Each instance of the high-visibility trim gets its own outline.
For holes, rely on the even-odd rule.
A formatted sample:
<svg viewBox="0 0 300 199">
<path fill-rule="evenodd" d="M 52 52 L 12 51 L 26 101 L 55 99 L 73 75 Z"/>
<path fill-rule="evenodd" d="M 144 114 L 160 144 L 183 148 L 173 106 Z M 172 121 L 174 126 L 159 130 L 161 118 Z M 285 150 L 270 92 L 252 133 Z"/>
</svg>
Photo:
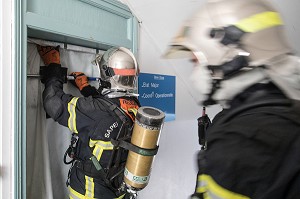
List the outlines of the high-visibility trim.
<svg viewBox="0 0 300 199">
<path fill-rule="evenodd" d="M 199 193 L 204 193 L 204 199 L 250 199 L 249 197 L 230 191 L 222 187 L 215 182 L 212 177 L 208 175 L 203 174 L 198 176 L 198 180 L 196 192 Z"/>
<path fill-rule="evenodd" d="M 104 150 L 113 150 L 113 146 L 114 147 L 110 141 L 108 141 L 94 140 L 90 139 L 89 145 L 91 148 L 94 147 L 93 154 L 97 159 L 99 161 L 101 157 Z"/>
<path fill-rule="evenodd" d="M 120 199 L 124 198 L 125 194 L 122 195 L 117 198 L 113 198 L 116 199 Z"/>
<path fill-rule="evenodd" d="M 68 123 L 68 128 L 73 132 L 78 134 L 78 132 L 76 126 L 76 108 L 77 100 L 79 99 L 78 97 L 74 97 L 68 104 L 68 110 L 69 114 Z"/>
<path fill-rule="evenodd" d="M 88 176 L 85 176 L 85 181 L 86 179 L 85 184 L 85 190 L 86 188 L 85 196 L 89 198 L 94 198 L 94 185 L 95 187 L 94 183 L 94 179 Z"/>
<path fill-rule="evenodd" d="M 135 76 L 136 74 L 136 69 L 121 69 L 113 68 L 113 70 L 115 74 L 115 75 L 128 76 Z"/>
<path fill-rule="evenodd" d="M 79 193 L 73 189 L 69 186 L 69 198 L 72 199 L 96 199 L 94 198 L 90 198 L 92 197 L 85 196 Z"/>
<path fill-rule="evenodd" d="M 261 30 L 269 28 L 276 26 L 283 25 L 283 22 L 280 17 L 279 13 L 270 11 L 266 12 L 260 13 L 244 19 L 234 25 L 245 32 L 251 32 L 251 33 L 260 31 Z"/>
<path fill-rule="evenodd" d="M 73 189 L 70 187 L 69 188 L 69 198 L 72 199 L 80 199 L 84 197 L 84 196 L 77 192 Z"/>
<path fill-rule="evenodd" d="M 69 198 L 72 199 L 95 199 L 97 198 L 93 198 L 86 196 L 85 196 L 79 193 L 73 189 L 71 189 L 73 188 L 69 186 Z M 116 199 L 120 199 L 124 198 L 125 194 L 122 195 L 117 198 L 113 198 Z"/>
<path fill-rule="evenodd" d="M 96 198 L 91 198 L 87 196 L 85 196 L 79 193 L 73 189 L 69 186 L 69 198 L 72 199 L 94 199 Z M 116 199 L 123 199 L 125 195 L 125 194 L 122 195 L 117 198 L 113 198 Z"/>
</svg>

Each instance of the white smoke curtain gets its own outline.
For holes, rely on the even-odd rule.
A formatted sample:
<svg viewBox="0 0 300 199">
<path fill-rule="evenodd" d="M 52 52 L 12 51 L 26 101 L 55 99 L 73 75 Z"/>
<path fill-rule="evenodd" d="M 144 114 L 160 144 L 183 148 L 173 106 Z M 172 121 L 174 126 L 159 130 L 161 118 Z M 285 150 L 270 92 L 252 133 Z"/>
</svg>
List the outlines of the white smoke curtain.
<svg viewBox="0 0 300 199">
<path fill-rule="evenodd" d="M 44 87 L 39 78 L 35 76 L 39 74 L 40 66 L 44 65 L 37 51 L 36 44 L 55 46 L 60 45 L 61 65 L 68 68 L 68 75 L 72 72 L 83 72 L 88 76 L 95 77 L 99 77 L 99 68 L 91 62 L 96 58 L 96 50 L 77 46 L 56 43 L 47 41 L 32 39 L 28 39 L 27 76 L 27 87 L 26 110 L 27 125 L 26 129 L 27 149 L 26 157 L 27 165 L 26 164 L 27 196 L 28 199 L 63 199 L 68 198 L 68 190 L 66 184 L 67 177 L 70 166 L 63 163 L 63 156 L 70 143 L 70 139 L 72 134 L 67 127 L 63 127 L 50 118 L 46 119 L 46 114 L 43 108 L 42 99 L 42 94 Z M 81 96 L 79 90 L 69 82 L 64 85 L 64 92 L 77 96 Z M 90 82 L 91 85 L 98 86 L 98 82 Z"/>
</svg>

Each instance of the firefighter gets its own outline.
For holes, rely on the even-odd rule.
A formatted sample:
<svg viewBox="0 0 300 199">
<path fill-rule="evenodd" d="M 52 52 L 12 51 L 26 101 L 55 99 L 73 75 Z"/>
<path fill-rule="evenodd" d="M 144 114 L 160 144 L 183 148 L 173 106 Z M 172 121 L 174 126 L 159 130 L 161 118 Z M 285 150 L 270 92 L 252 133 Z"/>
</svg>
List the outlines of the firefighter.
<svg viewBox="0 0 300 199">
<path fill-rule="evenodd" d="M 204 105 L 221 104 L 224 109 L 221 114 L 215 117 L 207 132 L 207 149 L 200 152 L 198 181 L 193 198 L 232 199 L 294 199 L 300 197 L 300 113 L 299 109 L 300 91 L 300 71 L 299 58 L 295 55 L 287 40 L 282 18 L 273 5 L 263 0 L 207 0 L 204 6 L 185 22 L 182 28 L 170 44 L 169 48 L 165 54 L 166 58 L 188 57 L 192 60 L 196 60 L 191 79 L 196 89 L 203 96 L 199 99 Z"/>
<path fill-rule="evenodd" d="M 139 71 L 137 62 L 133 54 L 127 49 L 123 47 L 113 47 L 106 51 L 101 58 L 95 60 L 100 70 L 100 84 L 98 89 L 89 84 L 87 76 L 81 72 L 73 72 L 74 82 L 84 97 L 77 97 L 63 92 L 63 85 L 66 80 L 67 70 L 61 66 L 60 61 L 59 47 L 43 46 L 38 45 L 37 49 L 46 66 L 42 67 L 42 81 L 45 86 L 43 93 L 43 103 L 46 113 L 58 123 L 69 128 L 74 135 L 70 147 L 66 152 L 75 159 L 69 172 L 68 181 L 70 198 L 74 199 L 81 198 L 99 198 L 104 199 L 125 198 L 125 191 L 123 180 L 125 165 L 128 151 L 120 147 L 117 147 L 112 144 L 112 140 L 126 140 L 130 139 L 135 118 L 135 114 L 140 105 L 134 92 L 136 81 Z"/>
</svg>

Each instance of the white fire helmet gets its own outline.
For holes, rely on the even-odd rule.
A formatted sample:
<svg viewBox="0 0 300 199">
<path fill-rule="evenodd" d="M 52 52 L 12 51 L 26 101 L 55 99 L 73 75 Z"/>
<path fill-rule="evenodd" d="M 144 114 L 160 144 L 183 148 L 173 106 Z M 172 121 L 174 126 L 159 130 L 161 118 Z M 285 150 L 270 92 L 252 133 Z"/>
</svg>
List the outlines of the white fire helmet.
<svg viewBox="0 0 300 199">
<path fill-rule="evenodd" d="M 117 91 L 119 90 L 124 91 L 131 91 L 135 89 L 137 76 L 139 75 L 139 69 L 138 64 L 135 57 L 132 52 L 128 49 L 124 47 L 112 47 L 105 52 L 102 56 L 100 60 L 95 59 L 100 70 L 100 77 L 102 81 L 109 82 L 109 87 L 106 86 L 107 89 Z"/>
<path fill-rule="evenodd" d="M 187 20 L 177 35 L 170 43 L 170 47 L 164 55 L 165 58 L 196 58 L 199 62 L 198 67 L 204 67 L 210 77 L 211 81 L 206 81 L 206 84 L 211 84 L 215 78 L 217 80 L 229 79 L 232 75 L 239 71 L 248 70 L 264 64 L 268 60 L 280 55 L 289 53 L 292 51 L 285 36 L 283 22 L 279 14 L 270 3 L 265 0 L 207 0 L 204 6 Z M 207 86 L 205 87 L 217 90 L 214 86 Z M 200 83 L 195 82 L 197 86 L 201 87 Z M 196 77 L 191 78 L 197 81 Z"/>
</svg>

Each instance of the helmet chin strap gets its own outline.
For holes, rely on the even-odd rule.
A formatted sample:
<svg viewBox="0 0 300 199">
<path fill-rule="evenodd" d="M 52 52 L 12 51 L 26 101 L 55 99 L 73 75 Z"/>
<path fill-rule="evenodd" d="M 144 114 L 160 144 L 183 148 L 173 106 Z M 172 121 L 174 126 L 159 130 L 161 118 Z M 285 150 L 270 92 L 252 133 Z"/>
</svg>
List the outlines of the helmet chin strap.
<svg viewBox="0 0 300 199">
<path fill-rule="evenodd" d="M 99 79 L 99 85 L 98 92 L 101 93 L 103 93 L 101 92 L 105 89 L 110 89 L 111 87 L 111 83 L 107 81 L 105 81 L 100 78 Z"/>
<path fill-rule="evenodd" d="M 218 103 L 214 98 L 213 100 L 213 96 L 216 92 L 216 91 L 220 89 L 222 87 L 220 87 L 222 80 L 230 79 L 230 77 L 231 77 L 241 71 L 239 70 L 250 65 L 247 64 L 249 63 L 246 56 L 239 56 L 241 55 L 237 56 L 232 60 L 221 65 L 215 66 L 217 65 L 210 65 L 206 67 L 212 71 L 221 70 L 223 74 L 223 78 L 221 79 L 214 79 L 212 83 L 212 88 L 211 92 L 207 95 L 207 98 L 203 103 L 204 106 L 213 105 L 217 103 Z"/>
<path fill-rule="evenodd" d="M 240 71 L 240 69 L 244 68 L 249 66 L 249 64 L 248 60 L 246 56 L 237 55 L 237 56 L 232 59 L 232 60 L 221 65 L 211 65 L 207 66 L 209 70 L 210 69 L 214 74 L 214 71 L 219 71 L 221 70 L 223 75 L 222 79 L 227 79 L 231 77 L 233 75 Z"/>
</svg>

